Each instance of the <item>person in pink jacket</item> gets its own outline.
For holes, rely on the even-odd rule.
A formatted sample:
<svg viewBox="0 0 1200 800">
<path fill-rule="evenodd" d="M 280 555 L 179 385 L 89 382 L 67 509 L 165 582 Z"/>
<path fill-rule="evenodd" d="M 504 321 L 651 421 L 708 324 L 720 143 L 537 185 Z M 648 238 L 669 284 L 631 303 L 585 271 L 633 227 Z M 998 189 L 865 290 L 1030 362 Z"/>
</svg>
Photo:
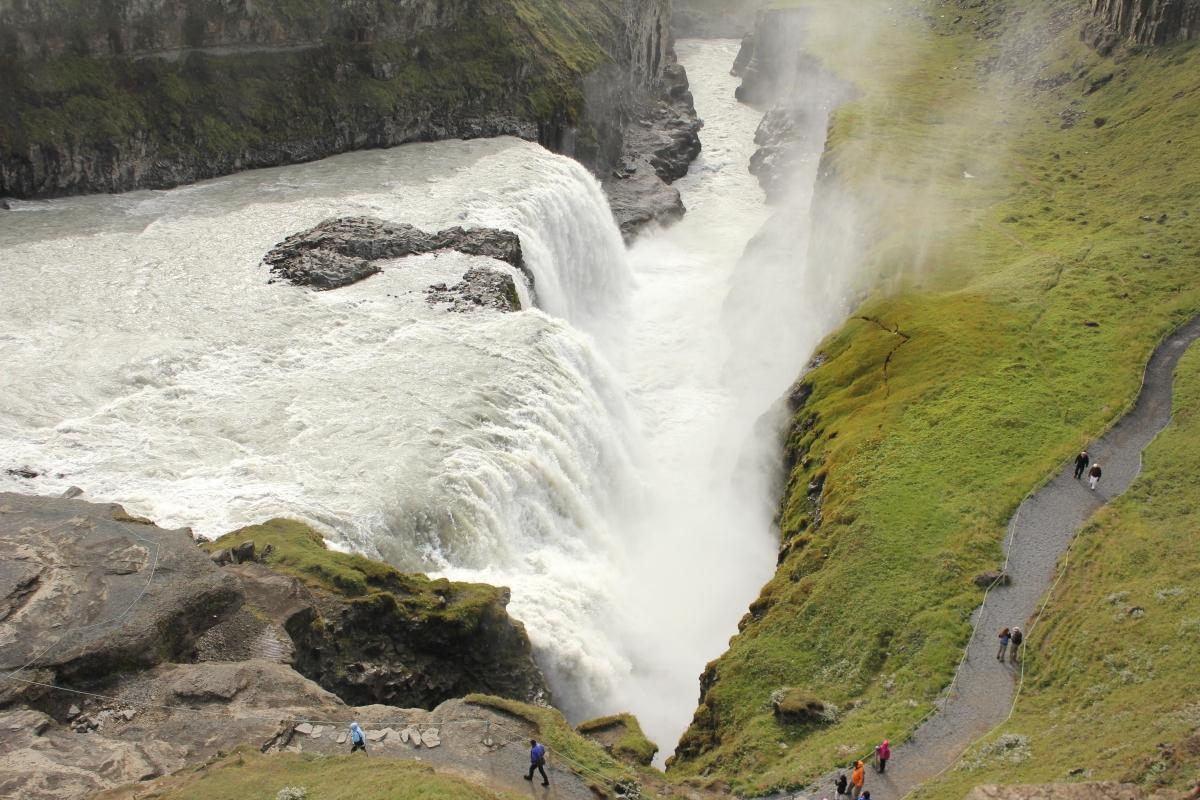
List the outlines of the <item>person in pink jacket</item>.
<svg viewBox="0 0 1200 800">
<path fill-rule="evenodd" d="M 886 771 L 887 763 L 891 756 L 889 740 L 885 739 L 875 749 L 876 765 L 877 771 L 881 773 Z"/>
</svg>

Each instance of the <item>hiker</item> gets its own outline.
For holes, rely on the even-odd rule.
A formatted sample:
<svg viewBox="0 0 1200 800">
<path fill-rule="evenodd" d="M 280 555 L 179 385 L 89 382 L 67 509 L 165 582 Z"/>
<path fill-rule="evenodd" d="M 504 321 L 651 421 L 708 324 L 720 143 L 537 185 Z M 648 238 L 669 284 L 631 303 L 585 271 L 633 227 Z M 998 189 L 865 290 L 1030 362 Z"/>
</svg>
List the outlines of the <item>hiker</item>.
<svg viewBox="0 0 1200 800">
<path fill-rule="evenodd" d="M 876 746 L 875 750 L 876 764 L 877 771 L 881 773 L 886 771 L 887 763 L 891 756 L 889 740 L 885 739 L 881 744 Z"/>
<path fill-rule="evenodd" d="M 1091 490 L 1095 490 L 1102 476 L 1102 470 L 1100 465 L 1096 462 L 1092 467 L 1088 474 L 1089 476 L 1089 485 Z"/>
<path fill-rule="evenodd" d="M 532 781 L 535 770 L 541 773 L 543 786 L 549 786 L 549 782 L 545 768 L 546 747 L 535 740 L 531 738 L 530 743 L 531 750 L 530 753 L 530 759 L 531 765 L 528 774 L 524 777 L 528 781 Z"/>
<path fill-rule="evenodd" d="M 351 753 L 361 750 L 366 754 L 367 750 L 365 744 L 365 737 L 359 723 L 355 721 L 351 723 L 350 730 L 350 738 L 352 745 Z"/>
<path fill-rule="evenodd" d="M 859 800 L 861 794 L 863 790 L 865 779 L 865 766 L 862 760 L 858 760 L 855 764 L 850 780 L 850 800 Z"/>
<path fill-rule="evenodd" d="M 1004 627 L 999 634 L 999 649 L 997 655 L 997 660 L 1004 661 L 1005 656 L 1011 639 L 1011 633 L 1009 628 Z"/>
<path fill-rule="evenodd" d="M 843 772 L 838 775 L 835 784 L 836 792 L 838 800 L 845 800 L 849 794 L 848 786 L 849 782 L 846 774 Z"/>
<path fill-rule="evenodd" d="M 1090 462 L 1090 457 L 1086 450 L 1078 455 L 1075 460 L 1075 465 L 1074 476 L 1076 480 L 1081 479 Z"/>
<path fill-rule="evenodd" d="M 1023 634 L 1019 627 L 1014 627 L 1011 634 L 1011 640 L 1010 661 L 1017 664 L 1019 656 L 1019 650 L 1023 641 Z"/>
</svg>

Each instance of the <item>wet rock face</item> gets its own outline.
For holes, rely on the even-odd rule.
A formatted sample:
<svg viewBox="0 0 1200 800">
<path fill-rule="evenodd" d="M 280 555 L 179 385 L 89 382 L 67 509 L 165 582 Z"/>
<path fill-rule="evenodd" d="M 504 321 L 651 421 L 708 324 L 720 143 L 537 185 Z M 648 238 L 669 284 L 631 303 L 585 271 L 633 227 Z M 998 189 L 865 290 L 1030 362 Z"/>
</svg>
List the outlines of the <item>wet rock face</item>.
<svg viewBox="0 0 1200 800">
<path fill-rule="evenodd" d="M 490 257 L 507 263 L 524 272 L 532 285 L 532 275 L 526 271 L 519 237 L 512 232 L 486 228 L 468 229 L 456 227 L 430 234 L 410 225 L 391 223 L 371 217 L 347 217 L 328 220 L 310 229 L 289 237 L 272 249 L 263 259 L 273 276 L 299 286 L 309 286 L 318 290 L 331 290 L 352 284 L 382 271 L 377 262 L 446 250 L 455 250 L 466 254 Z"/>
<path fill-rule="evenodd" d="M 656 98 L 643 104 L 635 118 L 626 128 L 623 151 L 620 160 L 603 183 L 616 221 L 627 241 L 633 238 L 639 230 L 654 222 L 665 224 L 679 219 L 686 212 L 679 192 L 669 185 L 687 174 L 690 165 L 701 152 L 699 133 L 703 125 L 696 112 L 685 69 L 677 64 L 670 64 L 663 71 L 663 79 Z"/>
<path fill-rule="evenodd" d="M 532 659 L 532 650 L 522 625 L 507 616 L 507 594 L 458 622 L 434 615 L 422 616 L 406 613 L 396 597 L 384 593 L 357 600 L 322 594 L 316 596 L 312 616 L 296 615 L 288 623 L 287 630 L 296 648 L 295 668 L 348 703 L 431 708 L 444 701 L 477 692 L 542 704 L 550 701 L 543 675 Z"/>
<path fill-rule="evenodd" d="M 183 656 L 203 632 L 237 609 L 242 600 L 234 581 L 220 571 L 194 543 L 188 531 L 169 531 L 131 518 L 119 506 L 64 499 L 0 494 L 0 657 L 0 673 L 20 669 L 32 679 L 73 682 L 128 669 L 142 668 Z M 0 705 L 28 691 L 21 683 L 0 685 Z"/>
<path fill-rule="evenodd" d="M 1092 0 L 1092 10 L 1099 20 L 1128 41 L 1145 45 L 1159 45 L 1200 37 L 1200 0 Z"/>
<path fill-rule="evenodd" d="M 446 305 L 453 312 L 468 312 L 485 309 L 490 309 L 502 312 L 514 312 L 522 309 L 519 293 L 511 275 L 493 269 L 474 267 L 464 274 L 462 281 L 451 286 L 440 284 L 430 287 L 427 293 L 427 302 L 437 305 Z"/>
</svg>

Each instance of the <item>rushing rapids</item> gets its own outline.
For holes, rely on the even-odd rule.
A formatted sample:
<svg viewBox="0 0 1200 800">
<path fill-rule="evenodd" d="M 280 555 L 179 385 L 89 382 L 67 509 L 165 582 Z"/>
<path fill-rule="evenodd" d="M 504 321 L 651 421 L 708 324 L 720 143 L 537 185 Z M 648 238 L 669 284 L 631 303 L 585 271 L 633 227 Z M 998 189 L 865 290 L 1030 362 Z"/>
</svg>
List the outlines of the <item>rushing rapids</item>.
<svg viewBox="0 0 1200 800">
<path fill-rule="evenodd" d="M 680 187 L 691 214 L 675 228 L 646 235 L 627 253 L 597 182 L 578 164 L 516 139 L 424 144 L 339 156 L 318 163 L 247 173 L 175 190 L 19 204 L 0 221 L 5 290 L 0 295 L 0 354 L 6 365 L 0 396 L 0 489 L 51 494 L 78 484 L 91 499 L 119 501 L 137 513 L 210 536 L 275 516 L 294 516 L 318 525 L 332 543 L 412 569 L 511 586 L 513 615 L 523 620 L 561 706 L 575 718 L 630 707 L 667 748 L 684 729 L 695 702 L 695 676 L 720 649 L 774 564 L 770 470 L 746 469 L 776 445 L 770 427 L 754 424 L 789 384 L 820 331 L 808 320 L 765 369 L 738 332 L 795 307 L 803 287 L 788 262 L 738 265 L 746 244 L 768 217 L 760 189 L 746 168 L 760 114 L 733 102 L 733 42 L 680 43 L 705 122 L 705 152 Z M 474 264 L 510 271 L 528 302 L 531 288 L 508 264 L 453 252 L 400 259 L 365 281 L 324 294 L 270 281 L 261 257 L 280 239 L 330 217 L 355 215 L 409 223 L 432 231 L 456 224 L 513 230 L 521 239 L 539 309 L 517 313 L 449 313 L 424 301 L 428 285 L 455 282 Z"/>
</svg>

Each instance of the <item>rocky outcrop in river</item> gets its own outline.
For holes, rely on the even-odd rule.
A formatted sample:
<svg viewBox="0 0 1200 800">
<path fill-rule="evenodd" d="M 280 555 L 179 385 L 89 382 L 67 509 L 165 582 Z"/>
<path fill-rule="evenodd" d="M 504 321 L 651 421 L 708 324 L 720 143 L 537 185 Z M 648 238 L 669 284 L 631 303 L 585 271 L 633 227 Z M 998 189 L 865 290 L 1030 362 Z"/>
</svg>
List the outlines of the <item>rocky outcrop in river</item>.
<svg viewBox="0 0 1200 800">
<path fill-rule="evenodd" d="M 273 276 L 299 286 L 308 286 L 318 290 L 331 290 L 349 285 L 383 271 L 379 262 L 448 250 L 502 261 L 523 272 L 532 288 L 534 276 L 526 269 L 520 239 L 512 232 L 488 228 L 452 228 L 429 234 L 411 225 L 390 223 L 373 217 L 344 217 L 325 221 L 312 228 L 290 236 L 271 250 L 263 259 Z M 520 305 L 510 276 L 507 282 L 489 279 L 479 270 L 471 270 L 475 274 L 458 286 L 438 291 L 477 305 L 486 305 L 506 310 L 520 310 Z"/>
<path fill-rule="evenodd" d="M 1131 42 L 1147 45 L 1159 45 L 1200 37 L 1200 0 L 1092 0 L 1092 12 L 1106 25 Z"/>
</svg>

